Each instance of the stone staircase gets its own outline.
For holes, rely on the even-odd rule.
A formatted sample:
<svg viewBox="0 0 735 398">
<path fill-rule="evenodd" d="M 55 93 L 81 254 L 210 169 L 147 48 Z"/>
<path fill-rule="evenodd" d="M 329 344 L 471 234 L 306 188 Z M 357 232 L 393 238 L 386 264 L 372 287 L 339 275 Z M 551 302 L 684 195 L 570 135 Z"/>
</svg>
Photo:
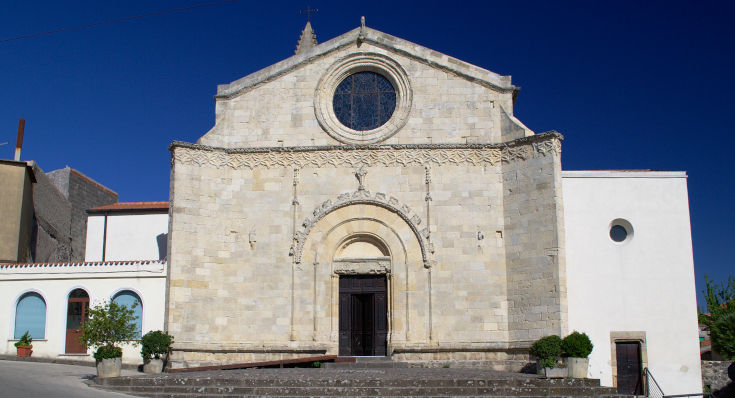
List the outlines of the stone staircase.
<svg viewBox="0 0 735 398">
<path fill-rule="evenodd" d="M 404 362 L 394 361 L 385 356 L 381 356 L 377 357 L 338 357 L 332 362 L 326 362 L 321 366 L 326 369 L 375 369 L 398 368 L 410 368 L 409 364 Z"/>
<path fill-rule="evenodd" d="M 93 380 L 94 387 L 141 397 L 368 397 L 538 397 L 620 397 L 613 388 L 600 387 L 598 380 L 586 379 L 545 379 L 537 376 L 472 369 L 372 368 L 337 368 L 320 369 L 292 368 L 280 369 L 251 369 L 179 374 L 146 375 Z"/>
</svg>

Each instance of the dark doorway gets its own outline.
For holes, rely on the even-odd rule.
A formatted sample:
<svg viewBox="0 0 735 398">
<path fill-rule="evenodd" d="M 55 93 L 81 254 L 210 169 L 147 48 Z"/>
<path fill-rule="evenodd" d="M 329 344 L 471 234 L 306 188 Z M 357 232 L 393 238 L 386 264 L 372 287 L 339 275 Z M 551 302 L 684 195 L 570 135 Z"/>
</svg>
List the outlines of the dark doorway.
<svg viewBox="0 0 735 398">
<path fill-rule="evenodd" d="M 387 334 L 387 304 L 386 295 L 387 289 L 386 276 L 340 276 L 339 305 L 339 356 L 386 356 Z"/>
<path fill-rule="evenodd" d="M 642 379 L 642 372 L 640 346 L 639 342 L 616 342 L 617 383 L 617 390 L 619 394 L 632 395 L 642 395 L 643 390 Z"/>
<path fill-rule="evenodd" d="M 75 289 L 70 294 L 68 300 L 66 335 L 66 347 L 65 352 L 68 354 L 86 354 L 88 348 L 79 341 L 82 326 L 88 315 L 89 299 L 89 295 L 82 289 Z"/>
</svg>

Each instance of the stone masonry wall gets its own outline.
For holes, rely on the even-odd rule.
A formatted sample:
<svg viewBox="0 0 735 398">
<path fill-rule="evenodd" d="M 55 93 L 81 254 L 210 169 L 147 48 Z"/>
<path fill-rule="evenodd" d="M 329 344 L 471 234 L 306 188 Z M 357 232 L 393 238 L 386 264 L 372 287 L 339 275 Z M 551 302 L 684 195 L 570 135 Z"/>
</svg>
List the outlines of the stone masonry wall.
<svg viewBox="0 0 735 398">
<path fill-rule="evenodd" d="M 70 225 L 71 247 L 71 253 L 70 260 L 75 261 L 83 261 L 85 256 L 87 210 L 95 207 L 118 202 L 118 195 L 114 192 L 72 168 L 67 167 L 46 173 L 48 177 L 71 204 L 71 220 Z"/>
<path fill-rule="evenodd" d="M 704 391 L 715 391 L 721 389 L 730 383 L 735 381 L 730 380 L 728 376 L 728 367 L 734 362 L 730 361 L 702 361 L 702 382 Z"/>
<path fill-rule="evenodd" d="M 531 341 L 550 334 L 565 335 L 567 330 L 566 287 L 563 248 L 563 217 L 562 210 L 560 153 L 556 152 L 548 156 L 532 158 L 503 164 L 504 213 L 505 221 L 504 238 L 506 247 L 509 332 L 510 340 Z"/>
<path fill-rule="evenodd" d="M 337 50 L 333 54 L 301 64 L 288 74 L 255 86 L 236 97 L 216 100 L 216 125 L 197 142 L 201 144 L 225 148 L 283 146 L 330 145 L 339 143 L 323 131 L 315 119 L 314 100 L 318 83 L 324 72 L 334 61 L 348 54 L 356 52 L 357 47 L 353 44 Z M 359 47 L 359 52 L 385 54 L 396 60 L 407 72 L 413 93 L 413 102 L 408 120 L 400 133 L 386 140 L 385 144 L 446 143 L 493 143 L 502 141 L 501 122 L 502 107 L 508 113 L 512 114 L 512 93 L 502 93 L 440 69 L 429 67 L 420 60 L 400 55 L 384 48 L 365 43 Z"/>
<path fill-rule="evenodd" d="M 514 203 L 504 196 L 501 171 L 512 163 L 521 173 L 529 161 L 544 168 L 559 161 L 557 135 L 534 136 L 504 149 L 466 146 L 454 149 L 438 147 L 427 148 L 342 150 L 313 148 L 306 151 L 239 152 L 180 144 L 173 146 L 174 167 L 168 331 L 177 337 L 177 345 L 200 354 L 177 353 L 182 362 L 212 363 L 223 355 L 205 356 L 204 352 L 224 351 L 251 352 L 249 359 L 259 350 L 271 352 L 336 351 L 337 306 L 332 263 L 340 241 L 351 234 L 371 234 L 387 242 L 391 252 L 391 346 L 405 353 L 431 350 L 504 349 L 511 343 L 506 292 L 506 245 L 513 241 L 515 250 L 537 250 L 533 242 L 513 240 L 515 229 L 508 230 L 504 208 Z M 395 203 L 396 212 L 368 204 L 347 205 L 349 198 L 362 196 L 378 202 Z M 546 224 L 555 209 L 529 214 L 520 222 Z M 364 191 L 359 191 L 355 171 L 364 168 Z M 306 242 L 302 247 L 294 239 L 294 224 L 298 236 L 303 230 Z M 538 183 L 553 181 L 554 168 Z M 554 202 L 543 195 L 533 199 L 539 203 Z M 417 226 L 418 235 L 411 231 L 410 224 Z M 345 208 L 330 207 L 345 202 Z M 556 224 L 545 227 L 552 232 Z"/>
<path fill-rule="evenodd" d="M 86 231 L 87 215 L 86 211 L 95 207 L 115 203 L 118 201 L 118 195 L 114 192 L 98 183 L 74 169 L 70 169 L 70 173 L 68 182 L 69 194 L 68 198 L 72 205 L 71 212 L 72 261 L 83 261 L 85 257 Z"/>
<path fill-rule="evenodd" d="M 71 261 L 71 238 L 70 234 L 71 218 L 71 204 L 37 165 L 35 171 L 37 181 L 33 186 L 34 222 L 31 242 L 31 251 L 34 262 Z"/>
</svg>

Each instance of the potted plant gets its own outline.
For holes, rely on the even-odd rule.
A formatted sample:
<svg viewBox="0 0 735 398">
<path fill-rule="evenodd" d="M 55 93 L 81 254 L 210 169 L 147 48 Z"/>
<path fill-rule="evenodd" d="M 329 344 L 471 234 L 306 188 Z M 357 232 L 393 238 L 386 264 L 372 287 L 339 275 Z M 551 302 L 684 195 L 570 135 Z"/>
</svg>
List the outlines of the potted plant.
<svg viewBox="0 0 735 398">
<path fill-rule="evenodd" d="M 157 374 L 162 372 L 164 364 L 163 356 L 168 354 L 170 347 L 173 343 L 173 336 L 158 330 L 156 331 L 151 331 L 142 336 L 141 343 L 142 348 L 141 353 L 144 363 L 143 369 L 144 373 L 153 373 Z"/>
<path fill-rule="evenodd" d="M 538 374 L 542 374 L 549 378 L 566 377 L 567 375 L 566 368 L 558 367 L 562 352 L 561 343 L 562 341 L 560 337 L 555 335 L 552 335 L 541 338 L 533 343 L 530 349 L 530 353 L 537 358 L 537 368 Z"/>
<path fill-rule="evenodd" d="M 32 353 L 32 339 L 29 334 L 29 331 L 26 331 L 16 343 L 14 343 L 17 350 L 17 357 L 30 357 Z"/>
<path fill-rule="evenodd" d="M 134 346 L 139 343 L 133 339 L 137 338 L 136 325 L 132 322 L 138 318 L 134 314 L 135 305 L 131 308 L 112 302 L 102 302 L 89 310 L 89 318 L 83 323 L 80 341 L 96 349 L 94 356 L 97 366 L 98 377 L 119 377 L 122 365 L 122 350 L 120 346 L 123 342 L 131 342 Z"/>
<path fill-rule="evenodd" d="M 568 373 L 568 377 L 579 378 L 586 378 L 588 373 L 589 359 L 588 357 L 592 351 L 593 345 L 586 333 L 582 333 L 575 331 L 562 339 L 562 347 L 564 360 L 567 365 Z"/>
</svg>

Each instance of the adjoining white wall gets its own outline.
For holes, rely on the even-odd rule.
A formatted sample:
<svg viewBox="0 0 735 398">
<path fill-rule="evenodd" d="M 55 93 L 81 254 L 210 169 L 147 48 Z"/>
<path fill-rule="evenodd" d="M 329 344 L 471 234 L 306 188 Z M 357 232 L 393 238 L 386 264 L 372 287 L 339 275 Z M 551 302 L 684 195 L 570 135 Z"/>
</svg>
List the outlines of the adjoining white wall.
<svg viewBox="0 0 735 398">
<path fill-rule="evenodd" d="M 565 223 L 569 329 L 586 332 L 592 340 L 594 349 L 590 357 L 590 377 L 601 379 L 602 385 L 613 386 L 611 332 L 645 332 L 647 365 L 666 394 L 698 393 L 702 391 L 695 286 L 686 175 L 682 172 L 565 171 L 562 175 Z M 622 218 L 632 224 L 633 237 L 617 244 L 610 237 L 611 221 Z"/>
<path fill-rule="evenodd" d="M 129 214 L 117 213 L 109 214 L 89 214 L 87 225 L 87 238 L 85 256 L 85 261 L 107 261 L 163 259 L 166 255 L 166 235 L 168 231 L 168 213 Z M 105 235 L 105 217 L 107 217 L 107 230 Z"/>
<path fill-rule="evenodd" d="M 89 294 L 91 307 L 105 300 L 109 301 L 117 293 L 123 290 L 130 290 L 138 294 L 142 302 L 142 334 L 152 330 L 164 330 L 165 283 L 167 266 L 165 261 L 152 261 L 121 264 L 98 264 L 68 263 L 14 267 L 0 267 L 0 354 L 16 355 L 14 344 L 15 310 L 18 300 L 24 293 L 32 291 L 41 295 L 46 302 L 46 324 L 45 339 L 33 339 L 33 357 L 59 358 L 65 356 L 67 303 L 69 293 L 76 288 L 82 288 Z M 126 345 L 123 350 L 123 362 L 137 364 L 142 363 L 139 346 Z M 77 360 L 86 360 L 93 361 L 92 349 L 88 349 L 89 354 L 81 356 L 75 355 L 70 358 Z"/>
</svg>

